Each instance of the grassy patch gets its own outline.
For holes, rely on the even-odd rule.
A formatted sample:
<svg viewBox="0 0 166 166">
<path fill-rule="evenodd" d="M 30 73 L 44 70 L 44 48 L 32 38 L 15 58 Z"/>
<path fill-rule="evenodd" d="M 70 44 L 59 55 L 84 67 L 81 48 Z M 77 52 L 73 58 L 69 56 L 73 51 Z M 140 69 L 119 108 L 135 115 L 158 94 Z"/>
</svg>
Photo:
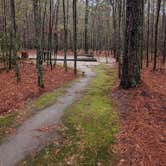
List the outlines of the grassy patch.
<svg viewBox="0 0 166 166">
<path fill-rule="evenodd" d="M 4 135 L 5 135 L 12 132 L 13 131 L 12 126 L 14 123 L 15 118 L 16 120 L 17 113 L 11 113 L 11 114 L 3 116 L 0 116 L 0 144 L 1 142 L 4 137 Z"/>
<path fill-rule="evenodd" d="M 114 137 L 118 130 L 118 118 L 117 114 L 113 110 L 115 106 L 112 100 L 111 101 L 110 93 L 116 79 L 116 74 L 114 70 L 104 66 L 99 66 L 97 69 L 97 76 L 90 84 L 82 99 L 76 103 L 74 103 L 71 107 L 67 109 L 63 118 L 64 126 L 65 131 L 61 132 L 63 136 L 63 140 L 56 141 L 51 145 L 43 150 L 35 156 L 29 158 L 21 164 L 26 165 L 36 165 L 34 166 L 43 165 L 43 166 L 64 165 L 62 166 L 69 165 L 75 166 L 84 165 L 90 166 L 101 165 L 107 166 L 112 165 L 115 158 L 112 147 L 114 143 Z"/>
<path fill-rule="evenodd" d="M 65 87 L 61 88 L 60 88 L 56 90 L 53 92 L 48 92 L 36 99 L 32 102 L 31 109 L 33 109 L 35 111 L 40 110 L 46 107 L 47 107 L 52 104 L 55 103 L 55 102 L 57 98 L 58 97 L 64 94 L 65 90 Z"/>
</svg>

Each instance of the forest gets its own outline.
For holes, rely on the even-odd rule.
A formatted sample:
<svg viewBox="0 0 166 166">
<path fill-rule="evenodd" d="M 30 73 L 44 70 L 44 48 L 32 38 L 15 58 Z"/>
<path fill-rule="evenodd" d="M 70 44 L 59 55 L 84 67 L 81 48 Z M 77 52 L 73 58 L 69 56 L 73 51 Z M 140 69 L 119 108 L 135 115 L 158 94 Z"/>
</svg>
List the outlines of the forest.
<svg viewBox="0 0 166 166">
<path fill-rule="evenodd" d="M 162 166 L 166 165 L 166 64 L 166 0 L 27 0 L 0 0 L 0 166 L 61 166 L 79 166 L 83 165 L 92 166 Z"/>
</svg>

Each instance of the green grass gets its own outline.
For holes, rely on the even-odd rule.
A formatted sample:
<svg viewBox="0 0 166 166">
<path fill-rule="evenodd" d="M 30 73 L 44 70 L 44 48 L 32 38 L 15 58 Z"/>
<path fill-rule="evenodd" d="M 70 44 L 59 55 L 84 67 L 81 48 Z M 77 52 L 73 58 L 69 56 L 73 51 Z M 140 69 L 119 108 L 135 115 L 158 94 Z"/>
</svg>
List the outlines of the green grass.
<svg viewBox="0 0 166 166">
<path fill-rule="evenodd" d="M 55 102 L 57 98 L 58 97 L 64 94 L 65 92 L 65 88 L 66 86 L 62 88 L 60 88 L 52 92 L 48 92 L 36 99 L 32 102 L 31 108 L 35 111 L 37 111 L 45 108 L 46 107 L 47 107 L 52 104 L 55 103 Z"/>
<path fill-rule="evenodd" d="M 60 131 L 64 138 L 63 145 L 60 145 L 56 142 L 44 149 L 37 155 L 29 158 L 21 164 L 23 165 L 36 166 L 46 166 L 61 165 L 63 166 L 68 165 L 77 166 L 82 165 L 91 166 L 95 166 L 97 163 L 105 166 L 109 165 L 114 162 L 115 157 L 113 151 L 113 146 L 115 141 L 114 137 L 117 132 L 119 127 L 118 122 L 118 115 L 114 111 L 115 105 L 112 100 L 110 95 L 111 91 L 116 79 L 116 72 L 108 67 L 102 65 L 96 68 L 97 75 L 95 79 L 91 82 L 88 89 L 85 93 L 83 98 L 79 101 L 75 103 L 69 108 L 67 109 L 63 118 L 64 127 L 65 131 L 64 130 Z"/>
<path fill-rule="evenodd" d="M 1 143 L 5 135 L 8 134 L 9 130 L 12 130 L 12 128 L 10 128 L 14 123 L 15 118 L 16 120 L 17 113 L 11 113 L 11 114 L 3 116 L 0 116 L 0 143 Z"/>
</svg>

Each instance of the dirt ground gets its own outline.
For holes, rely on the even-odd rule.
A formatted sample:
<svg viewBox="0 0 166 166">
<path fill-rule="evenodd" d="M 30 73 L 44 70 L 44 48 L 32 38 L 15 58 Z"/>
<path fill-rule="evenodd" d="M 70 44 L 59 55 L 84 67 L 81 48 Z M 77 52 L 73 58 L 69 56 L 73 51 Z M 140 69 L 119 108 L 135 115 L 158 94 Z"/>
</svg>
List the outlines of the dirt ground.
<svg viewBox="0 0 166 166">
<path fill-rule="evenodd" d="M 150 67 L 149 69 L 144 68 L 142 72 L 142 79 L 143 81 L 141 86 L 134 89 L 127 90 L 123 90 L 119 87 L 114 89 L 113 94 L 114 98 L 118 101 L 119 105 L 118 111 L 119 111 L 121 119 L 121 128 L 120 132 L 117 136 L 117 143 L 115 148 L 118 155 L 117 162 L 117 166 L 130 166 L 128 165 L 137 166 L 166 166 L 166 71 L 151 71 Z"/>
</svg>

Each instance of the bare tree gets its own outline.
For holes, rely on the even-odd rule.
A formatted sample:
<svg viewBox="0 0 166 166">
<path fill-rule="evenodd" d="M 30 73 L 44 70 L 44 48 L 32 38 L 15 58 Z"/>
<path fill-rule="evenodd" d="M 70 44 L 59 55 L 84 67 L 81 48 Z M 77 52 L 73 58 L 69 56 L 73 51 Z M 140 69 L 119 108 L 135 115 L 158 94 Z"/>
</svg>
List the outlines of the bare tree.
<svg viewBox="0 0 166 166">
<path fill-rule="evenodd" d="M 156 70 L 157 63 L 157 59 L 158 45 L 158 29 L 159 17 L 161 4 L 161 0 L 158 0 L 157 3 L 157 13 L 155 27 L 155 39 L 154 54 L 154 63 L 153 70 Z"/>
<path fill-rule="evenodd" d="M 76 76 L 77 73 L 77 0 L 73 0 L 73 38 L 74 52 L 74 72 Z"/>
<path fill-rule="evenodd" d="M 85 13 L 85 54 L 88 54 L 88 23 L 89 9 L 89 0 L 86 0 Z"/>
<path fill-rule="evenodd" d="M 146 57 L 146 67 L 150 66 L 149 65 L 149 36 L 150 30 L 149 29 L 150 15 L 150 0 L 148 0 L 148 9 L 147 22 L 147 41 L 146 45 L 147 43 Z"/>
<path fill-rule="evenodd" d="M 66 11 L 65 4 L 65 0 L 63 0 L 63 14 L 64 28 L 64 65 L 66 72 L 67 70 L 67 34 L 66 21 Z"/>
<path fill-rule="evenodd" d="M 15 16 L 15 2 L 14 0 L 10 0 L 11 14 L 11 32 L 12 36 L 11 38 L 12 42 L 12 46 L 14 58 L 15 71 L 16 73 L 17 81 L 20 81 L 21 79 L 19 68 L 18 63 L 17 51 L 16 47 L 17 35 L 16 23 Z"/>
<path fill-rule="evenodd" d="M 37 60 L 36 58 L 37 69 L 38 73 L 37 71 L 38 77 L 38 86 L 42 88 L 44 88 L 43 74 L 42 69 L 42 57 L 41 52 L 42 54 L 41 41 L 41 19 L 40 15 L 39 0 L 33 0 L 34 15 L 35 29 L 35 45 L 37 52 Z"/>
</svg>

